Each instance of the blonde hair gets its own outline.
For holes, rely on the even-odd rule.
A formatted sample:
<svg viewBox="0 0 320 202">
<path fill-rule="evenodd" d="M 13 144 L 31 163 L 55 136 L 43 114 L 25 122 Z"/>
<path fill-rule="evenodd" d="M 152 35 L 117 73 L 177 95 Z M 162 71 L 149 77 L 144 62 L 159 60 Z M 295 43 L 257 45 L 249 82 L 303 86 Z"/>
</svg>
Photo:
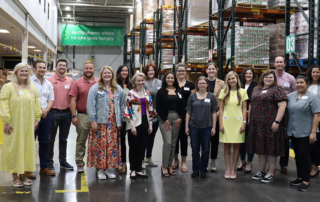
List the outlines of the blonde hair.
<svg viewBox="0 0 320 202">
<path fill-rule="evenodd" d="M 94 68 L 94 63 L 90 61 L 87 61 L 84 63 L 84 67 L 86 64 L 92 64 Z"/>
<path fill-rule="evenodd" d="M 228 79 L 230 75 L 234 75 L 237 79 L 237 92 L 238 104 L 239 107 L 241 99 L 241 95 L 239 91 L 239 90 L 241 87 L 240 81 L 239 77 L 237 73 L 233 71 L 230 71 L 227 75 L 225 81 L 225 85 L 224 92 L 225 96 L 222 101 L 223 101 L 223 104 L 226 105 L 230 97 L 230 88 L 228 83 Z"/>
<path fill-rule="evenodd" d="M 132 78 L 132 83 L 135 88 L 136 88 L 135 82 L 137 77 L 139 76 L 143 77 L 143 78 L 146 82 L 147 78 L 144 73 L 140 72 L 137 72 Z"/>
<path fill-rule="evenodd" d="M 107 69 L 111 71 L 112 75 L 112 78 L 110 83 L 112 91 L 114 92 L 118 90 L 117 84 L 116 81 L 113 70 L 110 66 L 104 66 L 101 70 L 99 76 L 99 83 L 98 81 L 99 85 L 98 90 L 101 91 L 103 91 L 104 83 L 102 76 L 102 75 L 104 71 L 105 70 Z"/>
<path fill-rule="evenodd" d="M 30 78 L 28 65 L 25 63 L 19 63 L 15 66 L 12 79 L 12 82 L 16 91 L 17 95 L 20 96 L 19 93 L 19 84 L 17 76 L 18 71 L 23 68 L 27 66 L 28 74 L 27 78 L 25 82 L 27 90 L 29 90 L 30 94 L 34 97 L 35 96 L 34 91 L 32 87 L 32 84 Z"/>
</svg>

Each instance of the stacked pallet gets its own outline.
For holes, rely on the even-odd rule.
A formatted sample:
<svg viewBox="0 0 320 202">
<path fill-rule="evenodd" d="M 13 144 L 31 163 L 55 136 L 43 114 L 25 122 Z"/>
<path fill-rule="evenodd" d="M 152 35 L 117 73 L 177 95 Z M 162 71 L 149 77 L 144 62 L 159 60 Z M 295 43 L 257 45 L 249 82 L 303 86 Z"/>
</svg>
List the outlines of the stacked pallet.
<svg viewBox="0 0 320 202">
<path fill-rule="evenodd" d="M 269 62 L 270 68 L 274 68 L 274 66 L 275 58 L 278 56 L 283 56 L 285 52 L 285 24 L 283 23 L 279 23 L 281 24 L 277 24 L 266 26 L 266 27 L 269 31 L 270 35 L 269 50 L 269 55 L 270 59 Z"/>
</svg>

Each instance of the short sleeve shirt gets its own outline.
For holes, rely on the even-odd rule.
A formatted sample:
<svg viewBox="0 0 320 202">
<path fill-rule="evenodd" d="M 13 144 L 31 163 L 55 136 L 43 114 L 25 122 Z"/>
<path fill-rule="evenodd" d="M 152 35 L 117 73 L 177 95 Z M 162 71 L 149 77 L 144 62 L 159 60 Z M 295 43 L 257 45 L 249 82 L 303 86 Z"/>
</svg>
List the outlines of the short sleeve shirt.
<svg viewBox="0 0 320 202">
<path fill-rule="evenodd" d="M 73 84 L 73 80 L 70 78 L 66 76 L 61 80 L 57 75 L 56 73 L 54 76 L 48 78 L 48 79 L 51 83 L 53 86 L 53 88 L 55 96 L 55 101 L 52 108 L 55 109 L 64 110 L 70 108 L 70 100 L 69 95 L 70 89 L 71 89 Z"/>
<path fill-rule="evenodd" d="M 298 96 L 298 92 L 294 92 L 288 95 L 288 111 L 289 115 L 288 128 L 287 132 L 288 136 L 293 136 L 297 138 L 300 138 L 309 136 L 312 130 L 313 122 L 313 114 L 318 113 L 320 112 L 320 101 L 318 97 L 313 93 L 307 91 L 301 98 L 297 100 Z"/>
<path fill-rule="evenodd" d="M 152 98 L 154 110 L 156 107 L 156 95 L 158 91 L 161 87 L 162 85 L 162 81 L 158 79 L 155 79 L 154 83 L 153 83 L 148 80 L 146 81 L 144 86 L 145 88 L 145 90 L 149 91 L 149 94 L 150 92 Z"/>
<path fill-rule="evenodd" d="M 277 80 L 278 85 L 281 86 L 287 95 L 292 92 L 296 91 L 296 81 L 294 77 L 290 74 L 286 72 L 284 72 L 280 75 L 276 74 Z"/>
<path fill-rule="evenodd" d="M 83 77 L 76 81 L 75 81 L 73 85 L 69 94 L 71 96 L 77 97 L 76 108 L 77 111 L 80 112 L 86 112 L 86 108 L 88 95 L 90 89 L 94 84 L 98 83 L 98 78 L 96 78 L 94 77 L 91 83 L 84 79 L 84 77 Z"/>
<path fill-rule="evenodd" d="M 39 94 L 39 99 L 41 107 L 41 109 L 46 109 L 48 105 L 48 101 L 54 101 L 54 94 L 53 87 L 50 81 L 49 81 L 45 78 L 43 78 L 43 80 L 42 85 L 39 79 L 34 75 L 30 77 L 31 82 L 35 85 Z"/>
<path fill-rule="evenodd" d="M 213 126 L 212 113 L 214 111 L 218 111 L 217 100 L 214 94 L 209 92 L 208 93 L 205 99 L 198 99 L 197 97 L 197 93 L 194 93 L 190 95 L 187 105 L 186 110 L 191 112 L 190 117 L 189 123 L 192 127 L 199 128 L 204 128 L 211 127 Z"/>
</svg>

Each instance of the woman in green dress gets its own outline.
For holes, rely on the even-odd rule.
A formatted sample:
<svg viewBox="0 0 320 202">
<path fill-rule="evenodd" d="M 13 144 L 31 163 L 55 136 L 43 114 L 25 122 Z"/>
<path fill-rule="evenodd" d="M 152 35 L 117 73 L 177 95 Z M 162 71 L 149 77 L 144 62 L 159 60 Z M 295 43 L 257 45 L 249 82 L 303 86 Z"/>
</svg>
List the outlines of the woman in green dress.
<svg viewBox="0 0 320 202">
<path fill-rule="evenodd" d="M 238 76 L 236 72 L 230 71 L 227 75 L 225 81 L 225 88 L 220 92 L 219 99 L 223 100 L 220 103 L 220 114 L 219 119 L 220 127 L 219 125 L 220 133 L 220 142 L 224 142 L 224 155 L 226 166 L 225 179 L 236 179 L 236 166 L 239 158 L 240 144 L 245 142 L 245 135 L 247 108 L 247 102 L 248 98 L 246 90 L 241 88 L 240 81 Z M 233 143 L 233 161 L 232 166 L 230 171 L 231 147 Z"/>
<path fill-rule="evenodd" d="M 15 66 L 13 76 L 12 82 L 4 85 L 1 90 L 0 95 L 0 117 L 2 121 L 4 130 L 3 143 L 1 158 L 0 170 L 11 173 L 13 178 L 13 186 L 17 187 L 21 187 L 24 185 L 32 185 L 32 181 L 25 176 L 27 172 L 31 172 L 36 171 L 35 160 L 35 152 L 34 131 L 36 130 L 42 114 L 38 97 L 40 97 L 35 86 L 31 83 L 29 73 L 28 64 L 20 63 Z"/>
</svg>

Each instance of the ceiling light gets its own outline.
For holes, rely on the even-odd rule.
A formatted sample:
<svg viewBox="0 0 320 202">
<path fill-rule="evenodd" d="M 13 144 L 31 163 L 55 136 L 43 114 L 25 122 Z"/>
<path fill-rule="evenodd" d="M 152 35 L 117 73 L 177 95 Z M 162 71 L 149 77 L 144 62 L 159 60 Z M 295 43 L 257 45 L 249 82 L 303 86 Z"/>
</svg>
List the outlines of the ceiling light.
<svg viewBox="0 0 320 202">
<path fill-rule="evenodd" d="M 41 50 L 33 50 L 36 52 L 41 52 Z"/>
<path fill-rule="evenodd" d="M 33 49 L 37 47 L 34 46 L 28 46 L 28 48 Z"/>
<path fill-rule="evenodd" d="M 132 9 L 128 9 L 129 12 L 132 12 L 134 10 Z"/>
<path fill-rule="evenodd" d="M 70 7 L 67 7 L 64 9 L 69 10 L 70 10 Z"/>
<path fill-rule="evenodd" d="M 67 14 L 67 18 L 70 18 L 72 16 L 69 14 Z"/>
<path fill-rule="evenodd" d="M 4 29 L 0 29 L 0 33 L 11 33 L 9 31 Z"/>
</svg>

